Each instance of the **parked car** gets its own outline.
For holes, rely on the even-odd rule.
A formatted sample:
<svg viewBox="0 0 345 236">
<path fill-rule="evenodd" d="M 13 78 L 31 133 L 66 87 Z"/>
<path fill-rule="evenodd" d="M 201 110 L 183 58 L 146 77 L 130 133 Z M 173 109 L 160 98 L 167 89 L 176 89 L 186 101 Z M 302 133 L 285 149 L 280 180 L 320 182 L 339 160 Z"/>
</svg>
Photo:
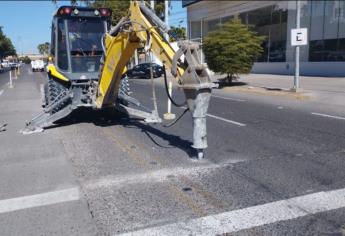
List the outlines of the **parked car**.
<svg viewBox="0 0 345 236">
<path fill-rule="evenodd" d="M 2 68 L 9 68 L 10 66 L 9 61 L 7 60 L 2 60 L 1 64 Z"/>
<path fill-rule="evenodd" d="M 9 65 L 11 69 L 12 70 L 13 70 L 19 67 L 20 66 L 19 63 L 14 62 L 10 62 Z"/>
<path fill-rule="evenodd" d="M 126 75 L 130 78 L 140 78 L 149 79 L 151 78 L 150 71 L 150 63 L 142 63 L 135 66 L 131 69 L 126 72 Z M 153 74 L 153 78 L 156 78 L 162 76 L 164 72 L 163 69 L 163 67 L 155 63 L 152 63 Z"/>
<path fill-rule="evenodd" d="M 36 61 L 31 61 L 32 72 L 33 71 L 44 71 L 44 65 L 45 67 L 43 60 L 34 60 Z"/>
</svg>

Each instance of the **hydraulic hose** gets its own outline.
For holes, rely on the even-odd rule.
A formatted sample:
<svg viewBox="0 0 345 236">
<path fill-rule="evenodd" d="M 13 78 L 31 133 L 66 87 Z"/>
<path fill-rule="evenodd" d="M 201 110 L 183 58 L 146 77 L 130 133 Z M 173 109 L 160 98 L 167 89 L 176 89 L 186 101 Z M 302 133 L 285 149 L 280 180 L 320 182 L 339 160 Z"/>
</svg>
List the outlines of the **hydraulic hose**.
<svg viewBox="0 0 345 236">
<path fill-rule="evenodd" d="M 170 123 L 162 126 L 166 128 L 167 128 L 172 126 L 178 122 L 186 113 L 188 110 L 189 112 L 189 108 L 186 108 L 182 114 L 176 119 Z"/>
<path fill-rule="evenodd" d="M 169 99 L 172 103 L 174 105 L 177 107 L 182 107 L 186 105 L 186 101 L 180 104 L 176 103 L 172 98 L 170 95 L 168 88 L 168 86 L 166 72 L 164 64 L 163 66 L 164 79 L 165 85 L 165 90 L 167 95 Z"/>
<path fill-rule="evenodd" d="M 186 103 L 186 101 L 180 104 L 176 103 L 172 98 L 170 95 L 168 88 L 166 72 L 164 64 L 163 66 L 164 77 L 165 85 L 165 90 L 169 100 L 171 101 L 173 105 L 175 105 L 177 107 L 183 107 Z M 186 108 L 182 114 L 176 119 L 170 123 L 162 126 L 166 128 L 169 127 L 170 127 L 177 123 L 186 113 L 188 110 L 189 112 L 189 108 Z"/>
</svg>

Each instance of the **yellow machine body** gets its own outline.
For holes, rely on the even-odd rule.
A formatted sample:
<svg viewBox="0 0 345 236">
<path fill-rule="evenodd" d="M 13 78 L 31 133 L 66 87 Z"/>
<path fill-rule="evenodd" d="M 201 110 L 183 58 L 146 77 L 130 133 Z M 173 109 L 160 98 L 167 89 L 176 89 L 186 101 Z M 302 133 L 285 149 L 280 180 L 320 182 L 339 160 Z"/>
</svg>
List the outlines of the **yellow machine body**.
<svg viewBox="0 0 345 236">
<path fill-rule="evenodd" d="M 132 22 L 130 29 L 119 33 L 114 37 L 109 34 L 106 34 L 105 41 L 105 61 L 99 84 L 99 87 L 96 102 L 96 106 L 99 108 L 116 103 L 118 87 L 126 66 L 130 59 L 134 54 L 136 49 L 144 45 L 148 46 L 153 54 L 162 61 L 167 68 L 171 68 L 173 58 L 176 52 L 172 47 L 142 13 L 140 9 L 137 1 L 131 1 L 128 20 Z M 182 68 L 178 68 L 178 79 L 184 72 Z"/>
</svg>

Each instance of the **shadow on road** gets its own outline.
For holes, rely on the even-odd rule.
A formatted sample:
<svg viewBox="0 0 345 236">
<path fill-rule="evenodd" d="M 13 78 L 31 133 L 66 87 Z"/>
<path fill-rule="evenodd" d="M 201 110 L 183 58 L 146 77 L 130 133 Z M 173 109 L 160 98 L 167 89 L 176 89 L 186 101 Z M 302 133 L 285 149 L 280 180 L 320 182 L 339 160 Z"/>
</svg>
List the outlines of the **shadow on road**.
<svg viewBox="0 0 345 236">
<path fill-rule="evenodd" d="M 214 83 L 218 84 L 218 89 L 221 89 L 225 87 L 232 87 L 243 86 L 247 85 L 247 83 L 238 81 L 234 80 L 236 81 L 229 82 L 227 78 L 221 78 L 216 82 Z"/>
<path fill-rule="evenodd" d="M 113 109 L 95 110 L 90 109 L 86 108 L 79 108 L 71 113 L 70 115 L 60 120 L 54 125 L 47 128 L 50 129 L 82 123 L 92 123 L 97 126 L 103 127 L 107 127 L 119 125 L 123 126 L 129 129 L 132 128 L 139 129 L 146 134 L 149 139 L 156 145 L 161 148 L 178 148 L 184 151 L 189 157 L 193 158 L 197 156 L 197 152 L 191 147 L 192 143 L 188 140 L 183 139 L 179 136 L 167 133 L 168 131 L 165 132 L 151 125 L 142 123 L 142 120 L 140 119 L 130 117 L 125 114 L 118 112 Z M 168 146 L 160 144 L 157 140 L 155 140 L 154 136 L 158 137 L 169 142 Z"/>
</svg>

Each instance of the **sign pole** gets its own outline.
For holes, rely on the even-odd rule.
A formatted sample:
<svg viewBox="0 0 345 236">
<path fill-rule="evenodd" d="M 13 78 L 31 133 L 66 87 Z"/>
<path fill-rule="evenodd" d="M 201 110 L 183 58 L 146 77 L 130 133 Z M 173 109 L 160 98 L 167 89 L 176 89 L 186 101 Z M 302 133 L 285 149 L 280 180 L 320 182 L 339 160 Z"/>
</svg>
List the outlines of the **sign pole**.
<svg viewBox="0 0 345 236">
<path fill-rule="evenodd" d="M 171 112 L 171 102 L 169 98 L 168 97 L 168 102 L 167 107 L 168 105 L 167 112 L 168 113 L 163 114 L 164 119 L 167 120 L 172 120 L 176 118 L 176 115 L 172 113 Z M 167 0 L 164 1 L 165 10 L 164 17 L 165 23 L 168 27 L 169 25 L 169 1 Z M 172 82 L 169 78 L 168 87 L 168 92 L 171 98 L 172 92 Z M 169 36 L 166 32 L 164 35 L 166 40 L 169 42 Z M 166 68 L 164 67 L 163 67 L 164 69 Z"/>
<path fill-rule="evenodd" d="M 295 49 L 295 69 L 294 84 L 293 89 L 296 93 L 298 91 L 299 87 L 299 82 L 300 64 L 300 46 L 297 45 Z M 300 29 L 300 0 L 296 0 L 296 29 Z"/>
<path fill-rule="evenodd" d="M 9 72 L 9 80 L 10 78 L 9 83 L 9 88 L 13 88 L 12 76 L 11 69 Z"/>
</svg>

